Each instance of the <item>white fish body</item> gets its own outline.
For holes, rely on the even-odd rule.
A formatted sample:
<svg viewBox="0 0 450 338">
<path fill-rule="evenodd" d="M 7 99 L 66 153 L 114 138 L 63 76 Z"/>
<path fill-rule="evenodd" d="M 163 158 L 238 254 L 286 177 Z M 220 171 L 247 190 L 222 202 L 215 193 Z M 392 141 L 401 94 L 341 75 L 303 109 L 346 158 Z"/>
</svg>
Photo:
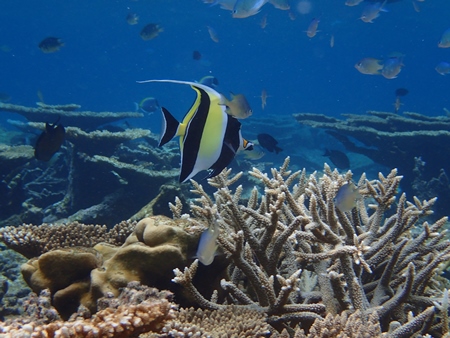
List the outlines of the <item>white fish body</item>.
<svg viewBox="0 0 450 338">
<path fill-rule="evenodd" d="M 246 18 L 250 16 L 254 15 L 258 13 L 262 7 L 268 0 L 237 0 L 233 9 L 232 14 L 233 18 Z"/>
<path fill-rule="evenodd" d="M 214 259 L 218 245 L 216 240 L 217 240 L 220 230 L 217 222 L 214 222 L 213 226 L 204 231 L 200 237 L 199 243 L 196 256 L 199 261 L 204 265 L 210 265 L 214 260 Z"/>
<path fill-rule="evenodd" d="M 356 202 L 361 196 L 357 188 L 352 182 L 342 185 L 338 191 L 334 200 L 335 205 L 341 212 L 345 212 L 350 211 L 356 206 Z"/>
</svg>

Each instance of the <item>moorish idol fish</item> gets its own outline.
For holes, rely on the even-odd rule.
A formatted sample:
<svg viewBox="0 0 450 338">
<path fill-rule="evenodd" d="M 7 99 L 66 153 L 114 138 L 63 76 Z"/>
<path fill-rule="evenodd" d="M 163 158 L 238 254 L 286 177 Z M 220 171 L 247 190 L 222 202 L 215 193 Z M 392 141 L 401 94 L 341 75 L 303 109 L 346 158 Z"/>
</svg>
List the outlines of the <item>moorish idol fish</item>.
<svg viewBox="0 0 450 338">
<path fill-rule="evenodd" d="M 65 135 L 65 129 L 61 124 L 57 124 L 60 118 L 52 125 L 47 122 L 45 126 L 45 129 L 38 138 L 35 146 L 35 150 L 34 154 L 36 159 L 42 161 L 49 161 L 54 154 L 59 150 L 61 146 L 64 141 Z"/>
<path fill-rule="evenodd" d="M 162 106 L 163 124 L 159 146 L 163 146 L 175 136 L 180 136 L 181 168 L 179 182 L 185 182 L 203 170 L 209 170 L 208 178 L 218 175 L 233 159 L 239 149 L 252 150 L 253 144 L 242 138 L 240 129 L 242 124 L 234 117 L 226 113 L 226 107 L 223 103 L 222 95 L 213 89 L 200 83 L 170 80 L 147 80 L 138 83 L 157 82 L 165 82 L 189 85 L 198 94 L 192 106 L 180 124 L 167 109 Z"/>
</svg>

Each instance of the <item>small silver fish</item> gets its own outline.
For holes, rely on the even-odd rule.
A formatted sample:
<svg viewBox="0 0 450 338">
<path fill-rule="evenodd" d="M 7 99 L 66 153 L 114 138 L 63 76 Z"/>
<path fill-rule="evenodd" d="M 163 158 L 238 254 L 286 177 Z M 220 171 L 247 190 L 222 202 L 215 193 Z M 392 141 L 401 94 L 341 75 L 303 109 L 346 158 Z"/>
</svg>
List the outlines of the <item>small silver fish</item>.
<svg viewBox="0 0 450 338">
<path fill-rule="evenodd" d="M 335 205 L 341 212 L 345 212 L 350 211 L 356 206 L 356 202 L 361 196 L 359 192 L 357 187 L 352 182 L 348 182 L 339 188 L 339 189 L 334 200 Z"/>
<path fill-rule="evenodd" d="M 383 68 L 383 65 L 381 60 L 369 57 L 361 59 L 358 63 L 356 63 L 354 67 L 360 72 L 360 73 L 368 75 L 380 75 Z"/>
<path fill-rule="evenodd" d="M 254 15 L 258 13 L 262 7 L 268 0 L 237 0 L 234 6 L 232 13 L 232 17 L 235 18 L 246 18 L 250 16 Z"/>
<path fill-rule="evenodd" d="M 268 2 L 272 4 L 275 8 L 282 10 L 289 10 L 290 8 L 290 1 L 288 0 L 268 0 Z"/>
<path fill-rule="evenodd" d="M 126 18 L 127 23 L 130 25 L 134 25 L 138 24 L 139 20 L 139 16 L 135 13 L 129 13 Z"/>
<path fill-rule="evenodd" d="M 396 78 L 399 73 L 400 73 L 403 66 L 404 66 L 402 57 L 390 57 L 384 61 L 383 67 L 381 71 L 381 75 L 386 78 L 388 79 L 392 79 Z"/>
<path fill-rule="evenodd" d="M 363 22 L 368 23 L 373 23 L 374 18 L 375 19 L 379 17 L 380 11 L 385 11 L 384 6 L 388 0 L 384 0 L 384 2 L 376 2 L 367 4 L 364 8 L 362 14 L 360 18 Z"/>
<path fill-rule="evenodd" d="M 348 6 L 356 6 L 364 0 L 346 0 L 345 5 Z"/>
<path fill-rule="evenodd" d="M 307 30 L 306 33 L 309 38 L 312 38 L 317 34 L 318 30 L 318 25 L 320 21 L 320 18 L 313 18 L 309 25 Z"/>
<path fill-rule="evenodd" d="M 252 109 L 249 104 L 246 98 L 243 94 L 235 94 L 231 93 L 231 100 L 229 100 L 222 94 L 222 104 L 226 106 L 226 111 L 229 115 L 233 116 L 238 119 L 244 119 L 252 115 Z"/>
<path fill-rule="evenodd" d="M 216 241 L 218 237 L 220 231 L 218 223 L 214 221 L 214 224 L 201 234 L 196 255 L 199 261 L 204 265 L 210 265 L 214 260 L 214 259 L 218 245 Z"/>
<path fill-rule="evenodd" d="M 210 37 L 213 42 L 219 43 L 219 37 L 217 32 L 214 28 L 210 26 L 206 26 Z"/>
<path fill-rule="evenodd" d="M 443 34 L 440 41 L 439 40 L 438 47 L 441 48 L 449 48 L 450 46 L 450 28 L 449 27 Z"/>
<path fill-rule="evenodd" d="M 436 67 L 435 69 L 439 74 L 444 75 L 450 74 L 450 63 L 446 62 L 440 62 Z"/>
</svg>

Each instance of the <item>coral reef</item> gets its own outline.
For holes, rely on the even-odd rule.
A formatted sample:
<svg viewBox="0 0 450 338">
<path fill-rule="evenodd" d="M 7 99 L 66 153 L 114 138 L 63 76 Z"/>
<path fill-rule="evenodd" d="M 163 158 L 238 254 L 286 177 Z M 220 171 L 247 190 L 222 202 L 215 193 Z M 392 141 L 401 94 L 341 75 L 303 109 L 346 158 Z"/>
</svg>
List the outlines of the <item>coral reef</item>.
<svg viewBox="0 0 450 338">
<path fill-rule="evenodd" d="M 5 316 L 20 315 L 22 308 L 20 300 L 29 294 L 31 290 L 28 287 L 23 279 L 21 278 L 20 269 L 21 264 L 25 263 L 27 261 L 21 255 L 0 245 L 0 320 L 4 320 Z"/>
<path fill-rule="evenodd" d="M 207 223 L 218 222 L 222 228 L 218 241 L 224 253 L 231 258 L 230 279 L 222 279 L 221 286 L 229 301 L 264 311 L 270 324 L 279 330 L 290 329 L 298 323 L 306 332 L 315 319 L 319 320 L 324 313 L 336 315 L 348 310 L 361 312 L 364 318 L 376 310 L 382 332 L 387 332 L 391 323 L 400 322 L 398 331 L 419 332 L 422 326 L 431 331 L 429 323 L 439 324 L 432 301 L 441 299 L 447 281 L 439 276 L 443 262 L 450 260 L 450 244 L 445 238 L 443 227 L 447 221 L 446 216 L 431 224 L 418 222 L 429 214 L 436 199 L 421 201 L 415 198 L 413 203 L 407 202 L 406 195 L 396 196 L 401 178 L 394 169 L 387 177 L 380 175 L 378 180 L 370 181 L 363 174 L 358 183 L 361 196 L 352 212 L 342 212 L 333 204 L 338 188 L 352 180 L 352 172 L 342 175 L 325 165 L 324 175 L 319 179 L 315 173 L 307 179 L 305 172 L 290 173 L 287 168 L 288 158 L 280 170 L 272 169 L 272 178 L 256 169 L 249 173 L 265 184 L 262 197 L 255 186 L 246 206 L 239 203 L 243 188 L 239 185 L 233 193 L 229 186 L 237 181 L 240 175 L 230 178 L 227 171 L 209 181 L 217 190 L 212 200 L 204 191 L 202 187 L 194 182 L 196 193 L 200 196 L 191 210 L 197 219 Z M 191 283 L 197 267 L 197 261 L 188 268 L 176 271 L 174 281 L 184 286 L 203 308 L 218 309 L 227 305 L 211 301 L 202 296 Z M 412 323 L 408 322 L 410 310 L 415 314 Z M 405 333 L 397 336 L 410 337 Z"/>
<path fill-rule="evenodd" d="M 52 302 L 62 318 L 68 318 L 81 305 L 95 313 L 98 298 L 110 293 L 119 296 L 119 289 L 125 286 L 132 281 L 138 281 L 145 285 L 172 290 L 176 293 L 179 302 L 183 301 L 183 294 L 171 280 L 173 276 L 173 269 L 184 267 L 192 262 L 202 228 L 193 226 L 185 219 L 173 220 L 164 216 L 155 216 L 150 218 L 146 218 L 137 223 L 122 222 L 109 231 L 103 226 L 82 225 L 77 223 L 55 226 L 51 225 L 10 227 L 0 230 L 0 239 L 10 247 L 29 257 L 36 257 L 23 264 L 21 269 L 24 279 L 36 294 L 48 288 L 52 295 Z M 202 286 L 206 293 L 212 293 L 213 280 L 224 276 L 220 271 L 224 271 L 226 264 L 216 264 L 216 268 L 205 272 L 209 286 Z M 135 229 L 128 237 L 131 227 Z M 186 304 L 190 304 L 192 300 L 186 299 Z"/>
<path fill-rule="evenodd" d="M 50 122 L 55 121 L 59 118 L 63 118 L 64 124 L 85 129 L 96 128 L 100 125 L 120 120 L 126 118 L 139 118 L 145 116 L 141 113 L 135 112 L 103 112 L 81 111 L 75 111 L 81 107 L 75 104 L 59 105 L 49 105 L 41 103 L 37 103 L 38 107 L 36 108 L 0 102 L 0 112 L 2 111 L 20 114 L 25 117 L 28 121 L 37 122 Z"/>
<path fill-rule="evenodd" d="M 166 291 L 162 291 L 142 286 L 135 282 L 127 285 L 117 299 L 110 295 L 106 298 L 99 299 L 99 311 L 93 315 L 85 309 L 80 308 L 77 314 L 67 321 L 62 321 L 55 309 L 51 306 L 50 295 L 48 291 L 42 291 L 39 297 L 31 296 L 25 307 L 25 312 L 28 316 L 20 319 L 7 321 L 0 326 L 0 336 L 5 338 L 22 337 L 110 337 L 115 338 L 138 337 L 141 332 L 160 332 L 165 322 L 173 317 L 174 304 L 171 303 L 171 294 Z"/>
<path fill-rule="evenodd" d="M 439 175 L 441 170 L 449 172 L 450 157 L 446 146 L 450 141 L 450 116 L 442 116 L 432 117 L 411 112 L 405 112 L 401 115 L 387 112 L 368 111 L 366 115 L 343 114 L 345 120 L 335 118 L 319 114 L 301 113 L 292 115 L 300 124 L 318 128 L 326 129 L 327 133 L 331 135 L 341 142 L 348 151 L 362 154 L 389 168 L 397 168 L 405 177 L 403 189 L 411 194 L 416 192 L 411 189 L 415 176 L 414 171 L 415 159 L 420 157 L 423 162 L 421 180 L 430 181 Z M 449 196 L 450 189 L 447 187 L 437 195 L 426 198 Z M 439 200 L 437 208 L 441 208 Z M 354 139 L 360 142 L 359 145 Z"/>
<path fill-rule="evenodd" d="M 400 177 L 394 169 L 386 177 L 380 173 L 377 180 L 368 180 L 364 173 L 355 184 L 359 192 L 351 211 L 341 211 L 335 204 L 336 196 L 341 187 L 354 179 L 351 170 L 342 175 L 325 164 L 323 174 L 288 171 L 289 157 L 280 168 L 271 170 L 270 176 L 254 168 L 249 174 L 258 182 L 245 201 L 243 187 L 230 188 L 241 178 L 242 172 L 232 176 L 230 169 L 207 181 L 216 190 L 212 196 L 199 184 L 192 180 L 193 192 L 197 197 L 190 206 L 190 214 L 184 214 L 183 203 L 177 197 L 170 207 L 174 219 L 161 216 L 141 220 L 121 247 L 100 243 L 89 249 L 54 249 L 27 263 L 23 268 L 25 278 L 36 292 L 48 287 L 52 293 L 52 303 L 62 318 L 68 318 L 80 305 L 92 312 L 99 311 L 98 300 L 108 295 L 119 296 L 121 288 L 133 281 L 160 288 L 174 290 L 178 305 L 184 299 L 202 310 L 181 309 L 173 313 L 173 319 L 162 323 L 157 332 L 146 337 L 170 335 L 176 337 L 199 336 L 222 332 L 219 336 L 328 337 L 407 337 L 428 335 L 439 337 L 448 333 L 448 281 L 440 275 L 450 260 L 450 243 L 446 238 L 446 216 L 430 223 L 425 220 L 432 214 L 436 199 L 408 201 L 405 193 L 399 194 Z M 204 266 L 193 259 L 200 233 L 213 224 L 220 225 L 219 250 L 211 266 Z M 20 226 L 15 234 L 11 227 L 0 239 L 11 238 L 25 238 L 34 237 L 33 233 L 24 235 Z M 66 278 L 51 278 L 49 258 Z M 82 262 L 76 270 L 68 260 Z"/>
<path fill-rule="evenodd" d="M 95 130 L 87 132 L 78 127 L 70 126 L 65 126 L 65 139 L 73 144 L 76 152 L 82 152 L 89 155 L 99 154 L 97 155 L 111 156 L 119 145 L 127 141 L 133 140 L 141 138 L 150 139 L 156 142 L 156 136 L 152 134 L 150 130 L 137 128 L 132 128 L 122 131 Z M 29 122 L 25 123 L 17 121 L 12 121 L 14 126 L 23 130 L 37 130 L 41 131 L 45 130 L 45 123 L 39 122 Z"/>
<path fill-rule="evenodd" d="M 33 155 L 34 149 L 30 146 L 0 146 L 0 189 L 8 198 L 0 201 L 0 226 L 25 223 L 39 224 L 43 223 L 60 222 L 105 223 L 111 226 L 131 216 L 158 196 L 162 196 L 158 187 L 176 182 L 178 172 L 177 151 L 164 151 L 157 148 L 156 136 L 145 129 L 130 129 L 122 132 L 96 131 L 86 132 L 74 127 L 67 127 L 65 145 L 52 159 L 50 165 L 35 160 Z M 20 125 L 29 127 L 44 128 L 44 124 L 31 122 Z M 164 212 L 158 208 L 158 213 L 171 214 L 166 206 Z M 183 198 L 181 187 L 176 194 Z M 89 188 L 95 183 L 96 192 Z"/>
</svg>

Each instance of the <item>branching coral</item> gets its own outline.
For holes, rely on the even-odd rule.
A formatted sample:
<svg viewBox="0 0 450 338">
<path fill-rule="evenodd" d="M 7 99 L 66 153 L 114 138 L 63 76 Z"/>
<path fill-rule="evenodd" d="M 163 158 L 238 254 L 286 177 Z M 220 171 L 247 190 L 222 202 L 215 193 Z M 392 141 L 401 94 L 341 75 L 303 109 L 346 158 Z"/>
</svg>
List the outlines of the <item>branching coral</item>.
<svg viewBox="0 0 450 338">
<path fill-rule="evenodd" d="M 380 174 L 378 180 L 369 181 L 363 174 L 357 185 L 361 196 L 352 211 L 342 212 L 335 205 L 335 197 L 340 187 L 352 180 L 352 172 L 342 175 L 325 165 L 323 177 L 315 173 L 306 178 L 305 172 L 291 173 L 288 169 L 289 157 L 279 170 L 272 169 L 272 178 L 255 168 L 249 173 L 264 184 L 264 195 L 255 186 L 245 206 L 240 201 L 244 189 L 240 185 L 233 191 L 229 188 L 242 174 L 230 178 L 230 170 L 208 181 L 217 191 L 212 199 L 198 183 L 192 182 L 198 197 L 192 207 L 193 221 L 208 224 L 219 222 L 222 231 L 218 239 L 221 249 L 232 261 L 229 270 L 229 279 L 222 280 L 221 286 L 226 295 L 226 302 L 259 309 L 267 314 L 268 322 L 278 329 L 286 328 L 291 333 L 298 323 L 308 332 L 313 319 L 321 320 L 323 314 L 335 315 L 357 311 L 362 319 L 379 322 L 382 331 L 387 332 L 391 322 L 401 323 L 391 336 L 406 337 L 415 332 L 426 333 L 429 324 L 437 321 L 430 299 L 439 298 L 444 287 L 437 276 L 440 263 L 450 260 L 450 243 L 444 239 L 446 217 L 431 224 L 418 221 L 431 214 L 435 200 L 408 202 L 404 193 L 396 200 L 401 178 L 394 169 L 387 177 Z M 192 282 L 198 262 L 183 271 L 176 269 L 174 281 L 184 286 L 203 308 L 219 309 L 227 305 L 205 299 L 195 288 Z M 374 310 L 378 320 L 373 319 Z"/>
</svg>

